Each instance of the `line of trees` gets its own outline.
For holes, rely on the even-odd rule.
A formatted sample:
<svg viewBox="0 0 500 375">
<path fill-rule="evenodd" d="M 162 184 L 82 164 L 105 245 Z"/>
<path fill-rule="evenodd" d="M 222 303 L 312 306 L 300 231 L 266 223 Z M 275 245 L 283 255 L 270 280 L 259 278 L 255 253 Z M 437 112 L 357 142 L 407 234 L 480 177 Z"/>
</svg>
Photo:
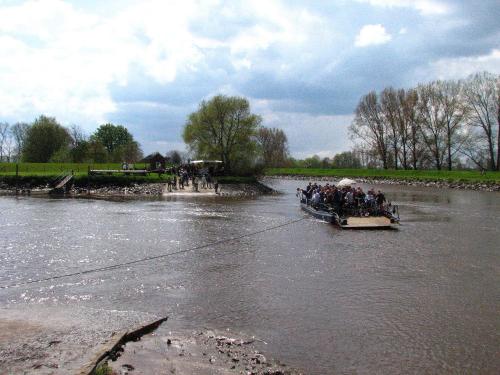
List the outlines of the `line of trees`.
<svg viewBox="0 0 500 375">
<path fill-rule="evenodd" d="M 446 168 L 450 170 L 466 163 L 479 169 L 500 170 L 500 77 L 483 71 L 463 80 L 436 81 L 409 89 L 396 89 L 389 87 L 378 93 L 372 91 L 361 98 L 355 112 L 355 118 L 349 129 L 351 137 L 358 143 L 354 151 L 364 166 L 389 168 L 416 169 L 434 168 L 440 170 Z"/>
<path fill-rule="evenodd" d="M 0 123 L 0 161 L 47 162 L 93 162 L 97 163 L 112 162 L 135 162 L 143 158 L 140 146 L 125 127 L 108 123 L 100 126 L 90 137 L 78 126 L 65 127 L 58 123 L 55 118 L 42 115 L 32 123 L 16 123 L 12 125 L 5 122 Z"/>
<path fill-rule="evenodd" d="M 246 98 L 218 95 L 209 100 L 201 102 L 198 110 L 189 115 L 183 131 L 183 138 L 192 156 L 196 158 L 207 159 L 217 159 L 222 160 L 226 171 L 238 174 L 254 172 L 261 167 L 276 166 L 283 166 L 289 157 L 288 150 L 288 140 L 283 130 L 266 128 L 261 125 L 262 121 L 261 117 L 251 112 L 249 102 Z"/>
</svg>

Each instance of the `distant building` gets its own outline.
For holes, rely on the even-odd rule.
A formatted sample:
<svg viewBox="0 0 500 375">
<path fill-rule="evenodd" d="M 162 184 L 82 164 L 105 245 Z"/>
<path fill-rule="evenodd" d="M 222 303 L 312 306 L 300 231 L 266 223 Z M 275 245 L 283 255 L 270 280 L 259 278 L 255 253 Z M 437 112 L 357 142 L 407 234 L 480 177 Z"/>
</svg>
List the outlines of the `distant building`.
<svg viewBox="0 0 500 375">
<path fill-rule="evenodd" d="M 148 155 L 141 160 L 141 163 L 144 163 L 149 164 L 149 170 L 157 170 L 162 169 L 163 171 L 166 167 L 166 163 L 168 159 L 160 154 L 159 152 L 156 152 L 149 155 Z"/>
</svg>

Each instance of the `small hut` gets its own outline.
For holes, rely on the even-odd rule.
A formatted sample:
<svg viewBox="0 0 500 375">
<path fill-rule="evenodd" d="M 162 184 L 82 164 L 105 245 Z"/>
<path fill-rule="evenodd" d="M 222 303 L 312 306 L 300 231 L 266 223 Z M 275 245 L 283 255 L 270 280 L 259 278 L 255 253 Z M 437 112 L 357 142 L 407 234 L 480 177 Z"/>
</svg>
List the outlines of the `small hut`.
<svg viewBox="0 0 500 375">
<path fill-rule="evenodd" d="M 145 157 L 140 162 L 149 164 L 149 170 L 165 170 L 166 166 L 166 163 L 167 159 L 158 152 L 155 152 Z"/>
</svg>

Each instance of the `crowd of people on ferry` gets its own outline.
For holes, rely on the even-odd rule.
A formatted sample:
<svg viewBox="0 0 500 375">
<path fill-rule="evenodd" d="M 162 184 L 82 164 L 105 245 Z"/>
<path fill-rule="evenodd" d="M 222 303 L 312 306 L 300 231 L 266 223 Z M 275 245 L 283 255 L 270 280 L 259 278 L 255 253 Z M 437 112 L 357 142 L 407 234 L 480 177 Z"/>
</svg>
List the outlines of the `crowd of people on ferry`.
<svg viewBox="0 0 500 375">
<path fill-rule="evenodd" d="M 309 182 L 305 189 L 297 188 L 297 194 L 301 194 L 302 200 L 307 203 L 318 209 L 333 210 L 339 214 L 348 211 L 352 212 L 355 211 L 363 215 L 367 215 L 374 212 L 384 210 L 384 206 L 386 202 L 386 198 L 383 192 L 379 190 L 377 192 L 372 188 L 365 192 L 361 187 L 343 186 L 342 187 L 327 183 L 323 186 L 316 183 Z"/>
</svg>

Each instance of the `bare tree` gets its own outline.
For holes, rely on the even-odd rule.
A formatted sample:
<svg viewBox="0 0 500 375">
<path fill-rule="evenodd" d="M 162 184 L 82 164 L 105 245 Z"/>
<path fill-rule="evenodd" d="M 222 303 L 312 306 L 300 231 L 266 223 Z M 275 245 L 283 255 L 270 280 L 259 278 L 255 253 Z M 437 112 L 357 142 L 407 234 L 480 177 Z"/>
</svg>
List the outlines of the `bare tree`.
<svg viewBox="0 0 500 375">
<path fill-rule="evenodd" d="M 26 138 L 28 130 L 30 125 L 26 123 L 22 123 L 18 122 L 11 126 L 11 133 L 13 138 L 16 156 L 16 160 L 20 160 L 23 151 Z"/>
<path fill-rule="evenodd" d="M 388 169 L 388 135 L 382 112 L 381 106 L 376 93 L 373 91 L 362 97 L 356 109 L 355 119 L 349 128 L 350 133 L 352 138 L 360 138 L 366 142 L 369 148 L 376 150 L 384 169 Z"/>
<path fill-rule="evenodd" d="M 441 91 L 437 89 L 437 83 L 433 82 L 428 84 L 418 86 L 419 102 L 419 113 L 420 117 L 421 131 L 425 144 L 432 156 L 436 169 L 441 170 L 442 168 L 445 153 L 446 137 L 446 127 L 442 105 L 443 101 Z"/>
<path fill-rule="evenodd" d="M 385 123 L 385 125 L 389 132 L 389 141 L 392 147 L 393 153 L 393 159 L 394 167 L 397 171 L 398 167 L 399 149 L 400 140 L 399 115 L 399 110 L 398 95 L 395 89 L 390 87 L 383 90 L 381 94 L 381 106 Z"/>
<path fill-rule="evenodd" d="M 9 125 L 7 122 L 4 122 L 0 123 L 0 162 L 3 161 L 5 152 L 7 147 L 7 141 L 9 134 Z"/>
<path fill-rule="evenodd" d="M 500 87 L 499 89 L 498 77 L 486 72 L 482 72 L 469 77 L 466 82 L 464 91 L 465 103 L 468 109 L 468 114 L 467 119 L 470 125 L 477 127 L 481 130 L 484 135 L 483 139 L 486 143 L 488 154 L 488 166 L 490 170 L 496 170 L 499 166 L 499 153 L 498 149 L 500 145 L 499 125 L 500 121 L 499 105 Z M 495 146 L 495 133 L 497 133 L 497 143 Z M 495 147 L 497 152 L 495 156 Z"/>
<path fill-rule="evenodd" d="M 439 91 L 439 96 L 443 119 L 446 129 L 446 146 L 448 170 L 452 170 L 452 163 L 453 157 L 460 149 L 463 143 L 461 133 L 467 111 L 467 107 L 462 104 L 462 86 L 461 82 L 451 81 L 437 81 L 434 89 Z"/>
<path fill-rule="evenodd" d="M 270 167 L 284 167 L 289 157 L 288 144 L 287 136 L 283 130 L 275 128 L 268 128 L 262 127 L 258 129 L 257 138 L 262 151 L 262 156 L 265 166 Z"/>
</svg>

